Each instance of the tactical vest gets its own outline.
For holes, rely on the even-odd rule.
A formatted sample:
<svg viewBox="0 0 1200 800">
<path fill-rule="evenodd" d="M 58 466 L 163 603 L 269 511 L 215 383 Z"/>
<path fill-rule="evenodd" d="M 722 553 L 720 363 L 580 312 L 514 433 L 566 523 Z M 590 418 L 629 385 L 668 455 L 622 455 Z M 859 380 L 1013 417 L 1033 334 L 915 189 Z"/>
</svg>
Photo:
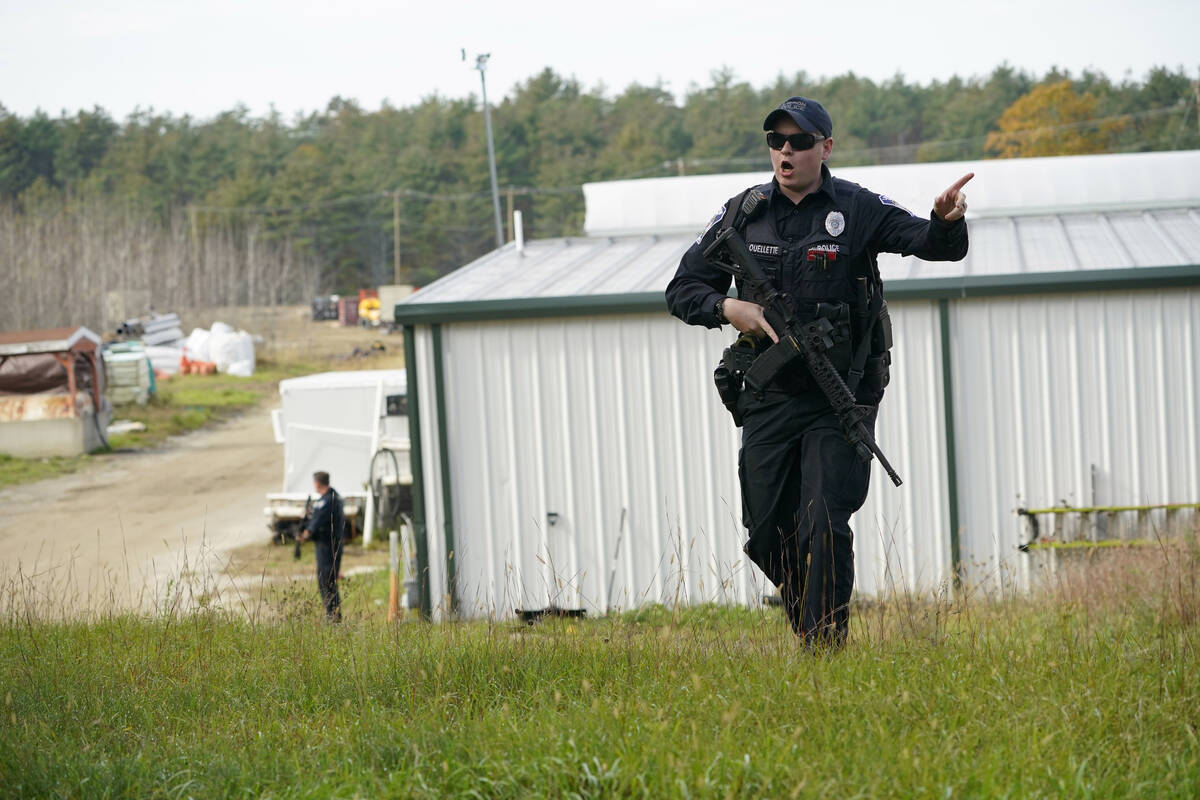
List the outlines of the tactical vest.
<svg viewBox="0 0 1200 800">
<path fill-rule="evenodd" d="M 778 235 L 773 209 L 769 207 L 749 222 L 737 221 L 749 250 L 759 260 L 777 288 L 791 297 L 801 317 L 825 317 L 834 321 L 837 338 L 828 356 L 843 375 L 851 368 L 864 337 L 871 338 L 862 355 L 868 355 L 866 366 L 860 360 L 856 368 L 868 370 L 868 384 L 877 389 L 880 396 L 889 379 L 891 328 L 885 302 L 872 320 L 867 317 L 869 297 L 882 291 L 877 264 L 870 253 L 856 251 L 853 236 L 854 215 L 839 204 L 830 203 L 824 214 L 815 216 L 814 229 L 806 236 L 790 243 Z M 754 302 L 762 302 L 738 280 L 737 285 L 738 296 Z M 803 389 L 808 381 L 800 374 L 787 389 Z M 739 207 L 742 194 L 731 199 L 726 207 L 733 211 Z"/>
<path fill-rule="evenodd" d="M 798 302 L 845 303 L 852 306 L 856 301 L 855 277 L 870 275 L 872 270 L 866 258 L 851 251 L 850 227 L 853 219 L 844 212 L 840 212 L 845 228 L 837 237 L 826 231 L 822 217 L 817 216 L 816 223 L 819 227 L 807 236 L 790 243 L 778 235 L 772 209 L 768 209 L 744 226 L 743 235 L 751 252 L 758 258 L 779 289 Z"/>
</svg>

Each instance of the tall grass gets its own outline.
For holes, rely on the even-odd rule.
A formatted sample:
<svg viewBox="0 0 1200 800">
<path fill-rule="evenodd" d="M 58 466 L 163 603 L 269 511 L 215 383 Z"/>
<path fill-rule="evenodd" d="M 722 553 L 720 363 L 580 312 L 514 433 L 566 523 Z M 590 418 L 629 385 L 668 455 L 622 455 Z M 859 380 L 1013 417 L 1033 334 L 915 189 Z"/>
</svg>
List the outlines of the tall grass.
<svg viewBox="0 0 1200 800">
<path fill-rule="evenodd" d="M 169 603 L 153 616 L 98 613 L 83 621 L 57 617 L 11 582 L 0 600 L 0 674 L 7 676 L 0 721 L 0 787 L 13 796 L 114 797 L 256 796 L 673 797 L 1194 797 L 1200 794 L 1200 672 L 1197 668 L 1200 556 L 1195 537 L 1149 549 L 1113 551 L 1062 565 L 1035 594 L 987 600 L 967 592 L 940 598 L 893 598 L 857 606 L 849 646 L 837 653 L 813 653 L 799 648 L 775 609 L 649 608 L 593 621 L 548 621 L 530 628 L 510 621 L 386 624 L 377 602 L 386 592 L 382 578 L 354 579 L 346 588 L 347 622 L 337 627 L 319 621 L 314 588 L 304 585 L 230 606 L 180 613 Z"/>
</svg>

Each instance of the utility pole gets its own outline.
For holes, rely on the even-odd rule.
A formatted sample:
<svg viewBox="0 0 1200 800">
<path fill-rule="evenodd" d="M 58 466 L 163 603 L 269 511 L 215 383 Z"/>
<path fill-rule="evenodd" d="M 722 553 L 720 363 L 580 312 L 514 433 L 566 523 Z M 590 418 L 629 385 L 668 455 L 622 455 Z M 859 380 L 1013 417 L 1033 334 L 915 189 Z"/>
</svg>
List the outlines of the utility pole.
<svg viewBox="0 0 1200 800">
<path fill-rule="evenodd" d="M 397 285 L 401 283 L 401 252 L 400 229 L 400 194 L 399 190 L 394 190 L 392 194 L 393 204 L 393 235 L 394 257 L 394 267 L 393 284 Z"/>
<path fill-rule="evenodd" d="M 1197 113 L 1197 124 L 1198 132 L 1200 132 L 1200 80 L 1195 80 L 1192 85 L 1195 96 Z"/>
<path fill-rule="evenodd" d="M 510 241 L 514 238 L 513 223 L 514 201 L 514 188 L 510 185 L 507 189 L 507 213 L 505 218 L 508 230 L 508 235 L 507 240 Z"/>
<path fill-rule="evenodd" d="M 494 214 L 496 244 L 497 248 L 502 247 L 504 243 L 504 235 L 501 215 L 496 165 L 490 111 L 487 99 L 485 74 L 490 54 L 477 54 L 475 69 L 479 70 L 481 81 L 481 94 L 485 126 Z M 463 48 L 462 53 L 463 60 L 466 61 L 466 52 Z"/>
</svg>

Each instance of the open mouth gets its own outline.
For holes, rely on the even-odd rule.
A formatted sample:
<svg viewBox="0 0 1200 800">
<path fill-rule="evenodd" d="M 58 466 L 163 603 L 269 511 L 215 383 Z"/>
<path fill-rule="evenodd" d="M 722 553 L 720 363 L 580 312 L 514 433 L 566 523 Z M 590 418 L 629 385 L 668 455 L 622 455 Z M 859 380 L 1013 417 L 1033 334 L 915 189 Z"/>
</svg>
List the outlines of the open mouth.
<svg viewBox="0 0 1200 800">
<path fill-rule="evenodd" d="M 790 176 L 793 172 L 793 166 L 791 162 L 787 160 L 780 161 L 780 174 L 783 176 Z"/>
</svg>

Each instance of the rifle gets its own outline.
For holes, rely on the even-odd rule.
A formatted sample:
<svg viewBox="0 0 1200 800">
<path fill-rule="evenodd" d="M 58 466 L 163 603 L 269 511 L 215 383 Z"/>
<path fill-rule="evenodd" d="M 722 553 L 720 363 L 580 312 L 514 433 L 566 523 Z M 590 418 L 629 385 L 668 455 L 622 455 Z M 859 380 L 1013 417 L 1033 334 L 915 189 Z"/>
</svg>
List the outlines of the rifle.
<svg viewBox="0 0 1200 800">
<path fill-rule="evenodd" d="M 746 386 L 755 391 L 764 391 L 781 370 L 799 361 L 803 363 L 829 402 L 842 425 L 844 436 L 865 463 L 876 457 L 896 487 L 903 482 L 882 452 L 864 421 L 871 412 L 870 408 L 857 405 L 853 393 L 829 359 L 828 352 L 834 345 L 833 337 L 834 327 L 830 319 L 820 318 L 807 322 L 801 320 L 790 297 L 776 288 L 735 227 L 731 225 L 722 230 L 704 253 L 705 258 L 715 266 L 739 278 L 763 300 L 764 316 L 780 340 L 755 359 L 742 377 Z M 763 199 L 761 193 L 752 191 L 744 199 L 741 210 L 743 216 L 750 216 Z"/>
<path fill-rule="evenodd" d="M 293 555 L 295 560 L 300 560 L 301 556 L 302 546 L 307 537 L 307 523 L 311 519 L 312 505 L 312 497 L 311 494 L 306 498 L 305 510 L 300 522 L 300 529 L 294 537 L 294 546 Z"/>
</svg>

